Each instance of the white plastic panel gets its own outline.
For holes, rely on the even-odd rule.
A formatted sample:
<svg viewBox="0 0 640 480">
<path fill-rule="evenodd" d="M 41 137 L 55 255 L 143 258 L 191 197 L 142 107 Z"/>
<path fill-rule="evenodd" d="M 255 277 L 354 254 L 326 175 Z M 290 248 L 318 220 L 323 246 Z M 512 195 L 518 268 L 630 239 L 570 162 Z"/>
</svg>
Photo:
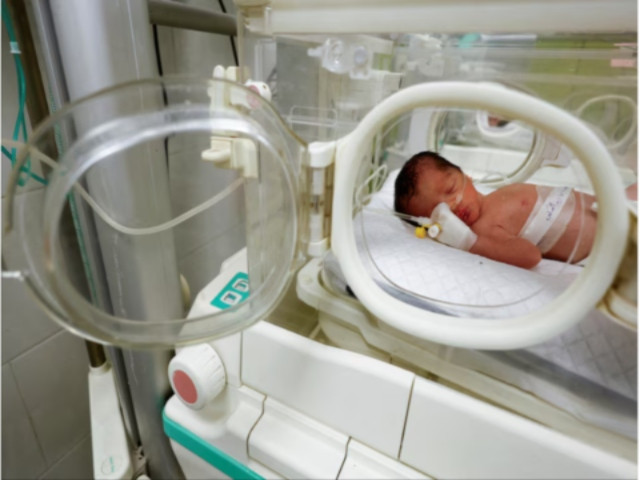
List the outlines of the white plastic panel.
<svg viewBox="0 0 640 480">
<path fill-rule="evenodd" d="M 556 351 L 547 349 L 548 344 L 542 344 L 530 350 L 535 355 L 522 365 L 518 360 L 518 352 L 510 352 L 497 356 L 487 352 L 448 348 L 425 342 L 416 343 L 414 339 L 374 325 L 362 305 L 331 290 L 344 292 L 344 284 L 334 268 L 335 262 L 328 257 L 323 260 L 313 260 L 299 271 L 297 286 L 297 293 L 303 301 L 320 309 L 319 324 L 331 343 L 346 349 L 377 357 L 394 355 L 393 362 L 407 362 L 409 370 L 424 369 L 477 394 L 539 423 L 552 426 L 555 430 L 627 459 L 635 459 L 637 455 L 636 428 L 636 408 L 618 402 L 606 383 L 599 386 L 593 382 L 595 376 L 585 375 L 585 369 L 570 369 L 566 362 L 572 360 L 567 340 L 582 330 L 589 349 L 596 346 L 602 354 L 602 347 L 612 340 L 611 350 L 616 356 L 631 344 L 636 345 L 636 337 L 609 335 L 607 331 L 611 328 L 623 334 L 623 328 L 607 322 L 599 312 L 594 312 L 573 330 L 552 341 Z M 612 384 L 620 381 L 620 367 L 611 356 L 605 355 L 601 358 L 607 382 Z M 596 363 L 585 362 L 586 372 L 603 376 Z M 636 362 L 636 353 L 619 357 L 624 362 Z M 583 351 L 583 343 L 579 340 L 570 347 L 575 353 L 576 347 Z M 586 376 L 591 380 L 581 379 L 575 375 Z M 554 374 L 545 376 L 542 372 Z M 322 275 L 323 285 L 319 280 Z"/>
<path fill-rule="evenodd" d="M 222 263 L 220 273 L 215 277 L 198 293 L 188 314 L 188 318 L 195 318 L 220 311 L 221 310 L 211 303 L 224 290 L 226 285 L 238 274 L 246 273 L 248 271 L 247 264 L 247 251 L 244 247 Z M 237 387 L 241 387 L 240 374 L 241 333 L 236 333 L 209 342 L 220 357 L 224 365 L 227 383 Z"/>
<path fill-rule="evenodd" d="M 248 467 L 257 474 L 261 476 L 266 479 L 280 480 L 285 478 L 284 477 L 274 472 L 263 465 L 259 463 L 254 460 L 249 460 Z"/>
<path fill-rule="evenodd" d="M 397 457 L 400 447 L 407 407 L 414 375 L 397 367 L 361 355 L 320 344 L 267 323 L 261 322 L 243 333 L 243 361 L 242 380 L 249 386 L 275 399 L 392 457 Z"/>
<path fill-rule="evenodd" d="M 437 384 L 418 378 L 415 383 L 411 401 L 401 455 L 401 460 L 437 478 L 509 478 L 597 479 L 608 478 L 636 478 L 636 465 L 593 448 L 532 422 Z"/>
<path fill-rule="evenodd" d="M 348 437 L 283 405 L 275 400 L 267 398 L 263 415 L 253 431 L 249 440 L 249 453 L 251 457 L 287 478 L 328 479 L 337 478 L 345 456 Z"/>
<path fill-rule="evenodd" d="M 275 33 L 325 33 L 329 32 L 350 33 L 356 32 L 395 33 L 421 31 L 448 33 L 487 31 L 516 32 L 568 32 L 572 31 L 587 32 L 636 30 L 637 4 L 629 0 L 606 1 L 600 0 L 549 0 L 487 1 L 470 3 L 458 1 L 420 2 L 411 1 L 395 2 L 376 2 L 372 4 L 355 0 L 333 4 L 321 0 L 291 1 L 271 0 L 267 16 L 256 18 L 250 28 L 269 30 Z M 235 0 L 238 5 L 253 5 L 257 3 L 253 0 Z"/>
<path fill-rule="evenodd" d="M 103 365 L 103 368 L 96 368 L 91 370 L 88 377 L 89 385 L 89 394 L 91 418 L 91 437 L 93 464 L 95 478 L 106 480 L 127 479 L 132 475 L 133 471 L 130 453 L 123 421 L 121 415 L 117 392 L 112 369 Z"/>
<path fill-rule="evenodd" d="M 174 396 L 167 403 L 164 411 L 166 416 L 194 435 L 207 442 L 247 466 L 249 459 L 247 453 L 247 439 L 251 430 L 261 415 L 264 396 L 243 386 L 239 389 L 227 387 L 223 393 L 214 401 L 197 411 L 187 407 Z"/>
<path fill-rule="evenodd" d="M 200 457 L 174 440 L 170 440 L 170 443 L 175 455 L 186 478 L 190 480 L 225 479 L 229 479 L 229 477 Z"/>
<path fill-rule="evenodd" d="M 403 464 L 398 461 L 385 456 L 374 450 L 354 440 L 349 441 L 347 457 L 338 478 L 342 480 L 379 479 L 426 479 L 431 478 Z"/>
<path fill-rule="evenodd" d="M 173 440 L 170 440 L 171 446 L 178 460 L 182 470 L 188 480 L 202 480 L 225 479 L 231 478 L 185 447 Z M 279 480 L 283 477 L 268 469 L 257 462 L 250 460 L 248 463 L 248 468 L 265 479 L 274 479 Z"/>
<path fill-rule="evenodd" d="M 224 365 L 227 378 L 227 384 L 237 387 L 241 387 L 240 372 L 240 353 L 242 332 L 239 332 L 211 342 L 209 343 L 216 351 L 220 357 Z"/>
</svg>

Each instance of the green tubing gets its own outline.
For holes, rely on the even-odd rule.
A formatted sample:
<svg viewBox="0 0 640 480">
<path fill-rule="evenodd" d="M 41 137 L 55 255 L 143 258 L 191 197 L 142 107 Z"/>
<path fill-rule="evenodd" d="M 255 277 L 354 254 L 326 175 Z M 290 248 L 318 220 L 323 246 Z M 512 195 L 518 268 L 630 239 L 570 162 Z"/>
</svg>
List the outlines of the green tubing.
<svg viewBox="0 0 640 480">
<path fill-rule="evenodd" d="M 2 18 L 9 36 L 11 52 L 14 59 L 18 81 L 19 99 L 19 108 L 12 139 L 16 141 L 19 140 L 21 130 L 25 143 L 27 139 L 27 133 L 26 122 L 24 113 L 26 98 L 26 85 L 23 67 L 20 56 L 20 51 L 11 19 L 7 7 L 6 0 L 2 0 Z M 18 185 L 23 186 L 30 177 L 41 183 L 46 184 L 46 180 L 39 176 L 31 172 L 31 160 L 29 159 L 21 170 L 21 174 L 18 179 Z M 10 151 L 2 146 L 2 153 L 10 159 L 13 168 L 16 161 L 16 149 Z"/>
</svg>

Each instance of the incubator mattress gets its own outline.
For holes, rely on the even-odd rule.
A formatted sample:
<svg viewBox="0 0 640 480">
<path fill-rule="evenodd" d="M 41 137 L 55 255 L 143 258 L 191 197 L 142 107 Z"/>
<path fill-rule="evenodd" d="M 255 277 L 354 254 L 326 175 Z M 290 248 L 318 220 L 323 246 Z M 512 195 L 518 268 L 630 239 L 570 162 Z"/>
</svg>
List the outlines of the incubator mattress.
<svg viewBox="0 0 640 480">
<path fill-rule="evenodd" d="M 356 239 L 361 257 L 373 279 L 386 291 L 398 298 L 426 309 L 456 315 L 471 315 L 481 318 L 520 315 L 542 307 L 562 292 L 580 272 L 582 267 L 544 259 L 534 270 L 522 269 L 484 258 L 428 240 L 415 237 L 412 227 L 392 215 L 382 214 L 385 209 L 390 210 L 393 199 L 386 185 L 355 219 Z M 509 382 L 580 416 L 584 416 L 585 406 L 575 407 L 575 397 L 603 399 L 610 409 L 620 414 L 608 419 L 598 419 L 595 423 L 630 437 L 635 437 L 635 414 L 637 402 L 637 334 L 611 321 L 598 311 L 593 311 L 579 324 L 555 338 L 532 348 L 508 352 L 476 352 L 481 355 L 491 357 L 510 366 L 504 376 Z M 336 260 L 330 256 L 325 261 L 325 268 L 338 288 L 346 289 L 344 278 Z M 572 392 L 571 399 L 554 388 L 542 391 L 550 382 Z M 483 370 L 477 355 L 469 368 Z M 514 380 L 513 368 L 520 369 L 523 376 Z M 500 377 L 493 361 L 490 375 Z M 528 380 L 528 376 L 545 379 L 541 382 Z"/>
<path fill-rule="evenodd" d="M 357 245 L 374 279 L 416 297 L 416 302 L 423 299 L 452 314 L 494 318 L 525 314 L 549 303 L 568 286 L 580 271 L 580 267 L 560 262 L 544 260 L 534 270 L 526 270 L 452 248 L 429 239 L 419 239 L 413 233 L 414 228 L 396 217 L 383 215 L 376 211 L 365 210 L 359 214 L 355 221 Z"/>
</svg>

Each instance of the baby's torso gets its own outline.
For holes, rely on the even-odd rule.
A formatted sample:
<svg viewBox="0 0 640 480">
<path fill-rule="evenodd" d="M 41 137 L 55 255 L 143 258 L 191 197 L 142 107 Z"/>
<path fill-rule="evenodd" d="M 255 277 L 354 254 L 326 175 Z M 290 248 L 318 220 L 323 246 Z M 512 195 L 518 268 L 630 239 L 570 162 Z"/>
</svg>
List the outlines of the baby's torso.
<svg viewBox="0 0 640 480">
<path fill-rule="evenodd" d="M 480 218 L 471 228 L 478 234 L 489 234 L 494 228 L 500 227 L 510 234 L 525 238 L 538 246 L 545 257 L 563 260 L 579 261 L 588 254 L 594 239 L 596 216 L 589 208 L 590 204 L 581 194 L 576 194 L 569 188 L 544 187 L 527 184 L 512 184 L 499 189 L 484 198 Z M 574 249 L 577 240 L 580 247 Z M 576 196 L 580 197 L 578 202 Z"/>
<path fill-rule="evenodd" d="M 483 233 L 493 229 L 497 226 L 502 227 L 505 231 L 517 236 L 522 229 L 534 208 L 536 204 L 538 197 L 536 186 L 527 184 L 512 184 L 499 189 L 485 196 L 480 217 L 477 222 L 473 225 L 473 230 L 477 233 Z"/>
</svg>

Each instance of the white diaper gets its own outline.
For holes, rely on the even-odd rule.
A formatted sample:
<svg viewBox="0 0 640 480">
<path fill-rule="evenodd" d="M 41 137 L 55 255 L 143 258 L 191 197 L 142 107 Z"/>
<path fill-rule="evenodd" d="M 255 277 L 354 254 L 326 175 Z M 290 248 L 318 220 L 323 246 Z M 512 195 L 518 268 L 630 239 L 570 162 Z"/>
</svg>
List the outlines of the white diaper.
<svg viewBox="0 0 640 480">
<path fill-rule="evenodd" d="M 543 254 L 549 251 L 561 237 L 573 215 L 576 201 L 573 190 L 569 187 L 550 187 L 536 186 L 537 194 L 537 201 L 519 235 L 520 237 L 528 240 L 538 246 Z"/>
</svg>

